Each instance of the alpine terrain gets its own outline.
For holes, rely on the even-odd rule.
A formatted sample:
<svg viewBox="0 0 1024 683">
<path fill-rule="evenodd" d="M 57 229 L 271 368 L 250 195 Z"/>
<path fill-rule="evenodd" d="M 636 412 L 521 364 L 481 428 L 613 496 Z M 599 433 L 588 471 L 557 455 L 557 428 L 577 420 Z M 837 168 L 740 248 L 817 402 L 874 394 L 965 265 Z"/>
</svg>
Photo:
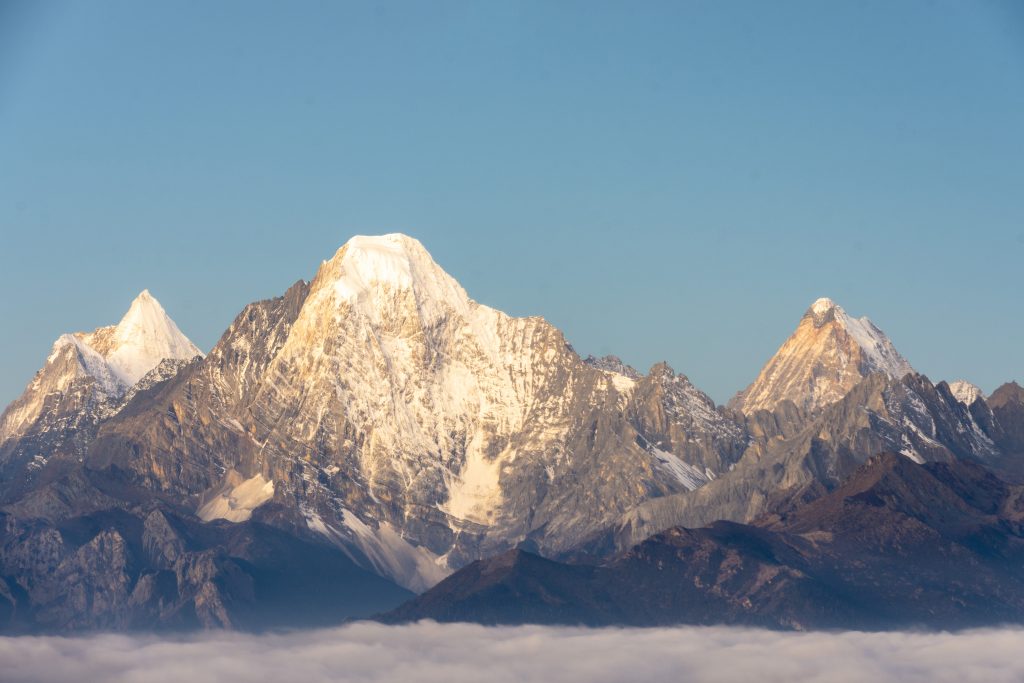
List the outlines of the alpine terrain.
<svg viewBox="0 0 1024 683">
<path fill-rule="evenodd" d="M 0 481 L 19 490 L 53 458 L 80 460 L 99 423 L 119 411 L 135 393 L 173 375 L 188 361 L 202 355 L 198 348 L 183 334 L 147 289 L 135 298 L 119 323 L 91 331 L 65 334 L 56 340 L 46 361 L 21 396 L 0 415 Z"/>
<path fill-rule="evenodd" d="M 542 623 L 602 625 L 737 624 L 774 628 L 962 628 L 1020 621 L 1024 603 L 1024 582 L 1019 571 L 1024 555 L 1024 487 L 1006 484 L 977 465 L 959 462 L 918 465 L 898 454 L 883 454 L 870 459 L 839 488 L 783 516 L 769 515 L 748 525 L 720 521 L 699 529 L 673 528 L 653 536 L 599 566 L 561 564 L 518 550 L 471 564 L 422 595 L 384 617 L 391 622 L 428 618 L 443 621 L 478 621 L 489 624 Z"/>
<path fill-rule="evenodd" d="M 282 298 L 253 304 L 241 313 L 207 357 L 186 370 L 160 394 L 102 425 L 85 467 L 120 472 L 135 486 L 190 502 L 199 517 L 241 522 L 272 500 L 281 522 L 349 552 L 360 563 L 412 590 L 424 590 L 464 563 L 525 543 L 543 553 L 559 556 L 598 536 L 626 512 L 645 499 L 693 490 L 727 469 L 742 454 L 744 432 L 684 377 L 658 365 L 647 378 L 609 362 L 588 364 L 576 354 L 559 331 L 541 318 L 516 319 L 476 302 L 436 264 L 418 241 L 402 235 L 353 238 L 320 267 L 312 282 L 297 282 Z"/>
<path fill-rule="evenodd" d="M 795 331 L 763 368 L 753 383 L 729 402 L 730 407 L 749 413 L 761 410 L 774 410 L 782 401 L 792 401 L 799 409 L 813 413 L 839 400 L 871 373 L 881 373 L 897 380 L 914 371 L 909 363 L 901 356 L 887 336 L 867 318 L 853 318 L 829 298 L 821 298 L 814 302 L 804 315 Z"/>
<path fill-rule="evenodd" d="M 539 317 L 515 318 L 477 302 L 410 236 L 355 237 L 279 297 L 247 305 L 204 357 L 145 291 L 117 326 L 60 337 L 39 373 L 0 418 L 0 613 L 7 630 L 217 626 L 249 628 L 326 623 L 393 610 L 416 593 L 425 594 L 387 617 L 604 623 L 745 622 L 792 628 L 907 620 L 975 623 L 1001 591 L 1008 611 L 1023 603 L 1015 577 L 1024 421 L 1021 387 L 1009 383 L 987 398 L 967 383 L 934 383 L 915 371 L 878 327 L 823 298 L 815 302 L 755 381 L 725 408 L 663 362 L 643 374 L 614 357 L 580 357 L 558 329 Z M 929 614 L 922 601 L 894 600 L 903 590 L 934 597 L 974 567 L 983 584 L 948 592 L 954 602 Z M 944 558 L 944 571 L 928 573 L 936 552 Z M 873 622 L 867 605 L 888 605 Z"/>
</svg>

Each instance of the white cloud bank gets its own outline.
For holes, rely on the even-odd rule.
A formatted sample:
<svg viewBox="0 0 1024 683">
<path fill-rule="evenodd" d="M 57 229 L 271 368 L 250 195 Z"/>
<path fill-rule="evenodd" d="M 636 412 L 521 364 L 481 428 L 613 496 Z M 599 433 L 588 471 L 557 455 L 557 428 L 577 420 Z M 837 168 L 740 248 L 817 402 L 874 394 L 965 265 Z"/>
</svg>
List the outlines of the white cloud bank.
<svg viewBox="0 0 1024 683">
<path fill-rule="evenodd" d="M 520 683 L 525 681 L 608 683 L 627 681 L 691 681 L 721 683 L 737 681 L 834 683 L 899 681 L 905 683 L 995 683 L 1024 681 L 1024 629 L 979 630 L 955 634 L 889 633 L 785 633 L 733 628 L 592 629 L 533 627 L 495 628 L 425 622 L 407 626 L 385 626 L 366 622 L 334 629 L 263 635 L 211 632 L 175 639 L 148 636 L 32 637 L 0 638 L 0 678 L 7 683 L 27 681 L 101 681 L 113 683 L 328 682 Z"/>
</svg>

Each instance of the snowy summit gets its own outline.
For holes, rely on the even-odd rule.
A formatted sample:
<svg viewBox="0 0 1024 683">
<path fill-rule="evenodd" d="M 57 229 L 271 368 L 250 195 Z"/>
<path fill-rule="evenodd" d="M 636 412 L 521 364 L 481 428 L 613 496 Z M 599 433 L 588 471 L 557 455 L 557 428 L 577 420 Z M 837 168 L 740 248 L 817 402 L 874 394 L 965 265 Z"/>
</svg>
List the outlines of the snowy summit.
<svg viewBox="0 0 1024 683">
<path fill-rule="evenodd" d="M 949 383 L 950 391 L 957 400 L 964 405 L 969 406 L 980 398 L 985 398 L 984 393 L 979 387 L 972 383 L 965 380 L 957 380 Z"/>
<path fill-rule="evenodd" d="M 45 429 L 45 424 L 36 424 L 40 418 L 56 419 L 56 412 L 47 418 L 45 406 L 49 396 L 89 396 L 90 405 L 119 400 L 148 373 L 167 359 L 183 361 L 202 355 L 201 351 L 183 334 L 148 290 L 143 290 L 133 301 L 129 309 L 118 324 L 98 328 L 90 333 L 78 332 L 61 335 L 55 342 L 45 363 L 21 395 L 0 417 L 0 441 L 33 428 Z"/>
<path fill-rule="evenodd" d="M 133 301 L 128 311 L 115 328 L 112 337 L 111 347 L 106 356 L 107 362 L 115 374 L 128 386 L 133 385 L 162 360 L 168 358 L 186 360 L 202 354 L 200 350 L 182 333 L 157 300 L 146 288 Z"/>
<path fill-rule="evenodd" d="M 913 368 L 895 348 L 890 339 L 866 317 L 854 318 L 831 299 L 824 297 L 818 299 L 807 309 L 796 330 L 764 367 L 754 383 L 731 400 L 730 406 L 748 413 L 763 409 L 771 410 L 784 400 L 791 400 L 800 408 L 814 412 L 838 400 L 869 374 L 882 373 L 896 379 L 913 372 Z"/>
</svg>

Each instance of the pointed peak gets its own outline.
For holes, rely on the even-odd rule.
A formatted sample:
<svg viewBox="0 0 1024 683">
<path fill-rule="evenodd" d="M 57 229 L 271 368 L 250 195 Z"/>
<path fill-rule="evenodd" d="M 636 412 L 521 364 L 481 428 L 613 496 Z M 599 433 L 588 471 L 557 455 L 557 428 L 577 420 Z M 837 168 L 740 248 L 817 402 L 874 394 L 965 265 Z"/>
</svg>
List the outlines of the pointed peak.
<svg viewBox="0 0 1024 683">
<path fill-rule="evenodd" d="M 909 363 L 900 355 L 884 332 L 866 317 L 854 318 L 830 298 L 821 297 L 808 308 L 795 331 L 765 365 L 755 381 L 730 402 L 729 406 L 747 413 L 763 409 L 772 410 L 784 400 L 790 400 L 802 410 L 816 411 L 838 400 L 870 373 L 882 373 L 894 379 L 900 378 L 913 371 Z"/>
<path fill-rule="evenodd" d="M 163 320 L 169 320 L 165 311 L 159 301 L 152 295 L 148 289 L 143 289 L 132 301 L 128 310 L 116 326 L 115 336 L 120 336 L 127 333 L 130 329 L 140 327 L 150 327 L 161 324 Z"/>
<path fill-rule="evenodd" d="M 804 317 L 812 320 L 815 328 L 819 328 L 831 322 L 835 322 L 839 326 L 858 337 L 858 342 L 866 342 L 865 336 L 870 337 L 885 336 L 868 317 L 856 318 L 847 313 L 845 309 L 830 298 L 824 297 L 816 300 L 805 312 Z"/>
<path fill-rule="evenodd" d="M 161 305 L 148 289 L 144 289 L 132 302 L 128 310 L 114 329 L 108 340 L 98 349 L 106 358 L 111 368 L 129 387 L 165 358 L 188 360 L 198 355 L 202 355 L 198 348 L 183 334 Z"/>
<path fill-rule="evenodd" d="M 804 317 L 812 320 L 816 328 L 821 327 L 830 322 L 837 321 L 840 325 L 845 326 L 849 318 L 844 309 L 833 300 L 827 297 L 823 297 L 816 300 L 805 312 Z"/>
<path fill-rule="evenodd" d="M 948 386 L 952 395 L 961 403 L 968 406 L 972 404 L 979 398 L 984 398 L 984 394 L 978 386 L 970 382 L 961 379 L 949 383 Z"/>
<path fill-rule="evenodd" d="M 163 309 L 160 303 L 151 293 L 148 289 L 143 289 L 132 301 L 128 311 L 125 316 L 126 319 L 133 310 L 137 311 L 141 309 L 154 309 L 163 314 Z M 122 323 L 124 322 L 124 318 L 122 318 Z"/>
<path fill-rule="evenodd" d="M 827 297 L 822 297 L 815 300 L 807 311 L 815 315 L 822 315 L 838 307 L 833 300 Z"/>
</svg>

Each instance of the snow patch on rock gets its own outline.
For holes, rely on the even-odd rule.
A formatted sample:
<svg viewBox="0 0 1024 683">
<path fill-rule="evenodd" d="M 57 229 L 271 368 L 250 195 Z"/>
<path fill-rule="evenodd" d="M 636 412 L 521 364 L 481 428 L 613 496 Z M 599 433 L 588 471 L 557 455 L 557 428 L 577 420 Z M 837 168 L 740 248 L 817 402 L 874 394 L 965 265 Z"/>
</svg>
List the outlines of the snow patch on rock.
<svg viewBox="0 0 1024 683">
<path fill-rule="evenodd" d="M 449 478 L 448 483 L 448 499 L 441 509 L 453 517 L 482 524 L 491 524 L 496 510 L 501 506 L 502 496 L 499 483 L 500 469 L 500 459 L 488 460 L 485 454 L 476 448 L 467 452 L 467 459 L 460 473 Z"/>
<path fill-rule="evenodd" d="M 274 498 L 274 481 L 265 479 L 261 473 L 234 485 L 229 484 L 200 506 L 196 515 L 205 522 L 221 519 L 237 523 L 249 520 L 254 510 Z M 229 477 L 229 481 L 238 477 Z"/>
<path fill-rule="evenodd" d="M 358 562 L 365 558 L 370 564 L 368 568 L 410 590 L 421 593 L 441 581 L 452 572 L 443 558 L 424 547 L 414 545 L 408 541 L 390 524 L 383 522 L 375 529 L 349 510 L 341 508 L 341 529 L 328 523 L 315 511 L 305 508 L 302 511 L 309 529 L 325 537 L 328 541 L 346 551 L 353 560 Z M 349 550 L 349 546 L 354 546 L 361 555 L 353 555 Z"/>
</svg>

